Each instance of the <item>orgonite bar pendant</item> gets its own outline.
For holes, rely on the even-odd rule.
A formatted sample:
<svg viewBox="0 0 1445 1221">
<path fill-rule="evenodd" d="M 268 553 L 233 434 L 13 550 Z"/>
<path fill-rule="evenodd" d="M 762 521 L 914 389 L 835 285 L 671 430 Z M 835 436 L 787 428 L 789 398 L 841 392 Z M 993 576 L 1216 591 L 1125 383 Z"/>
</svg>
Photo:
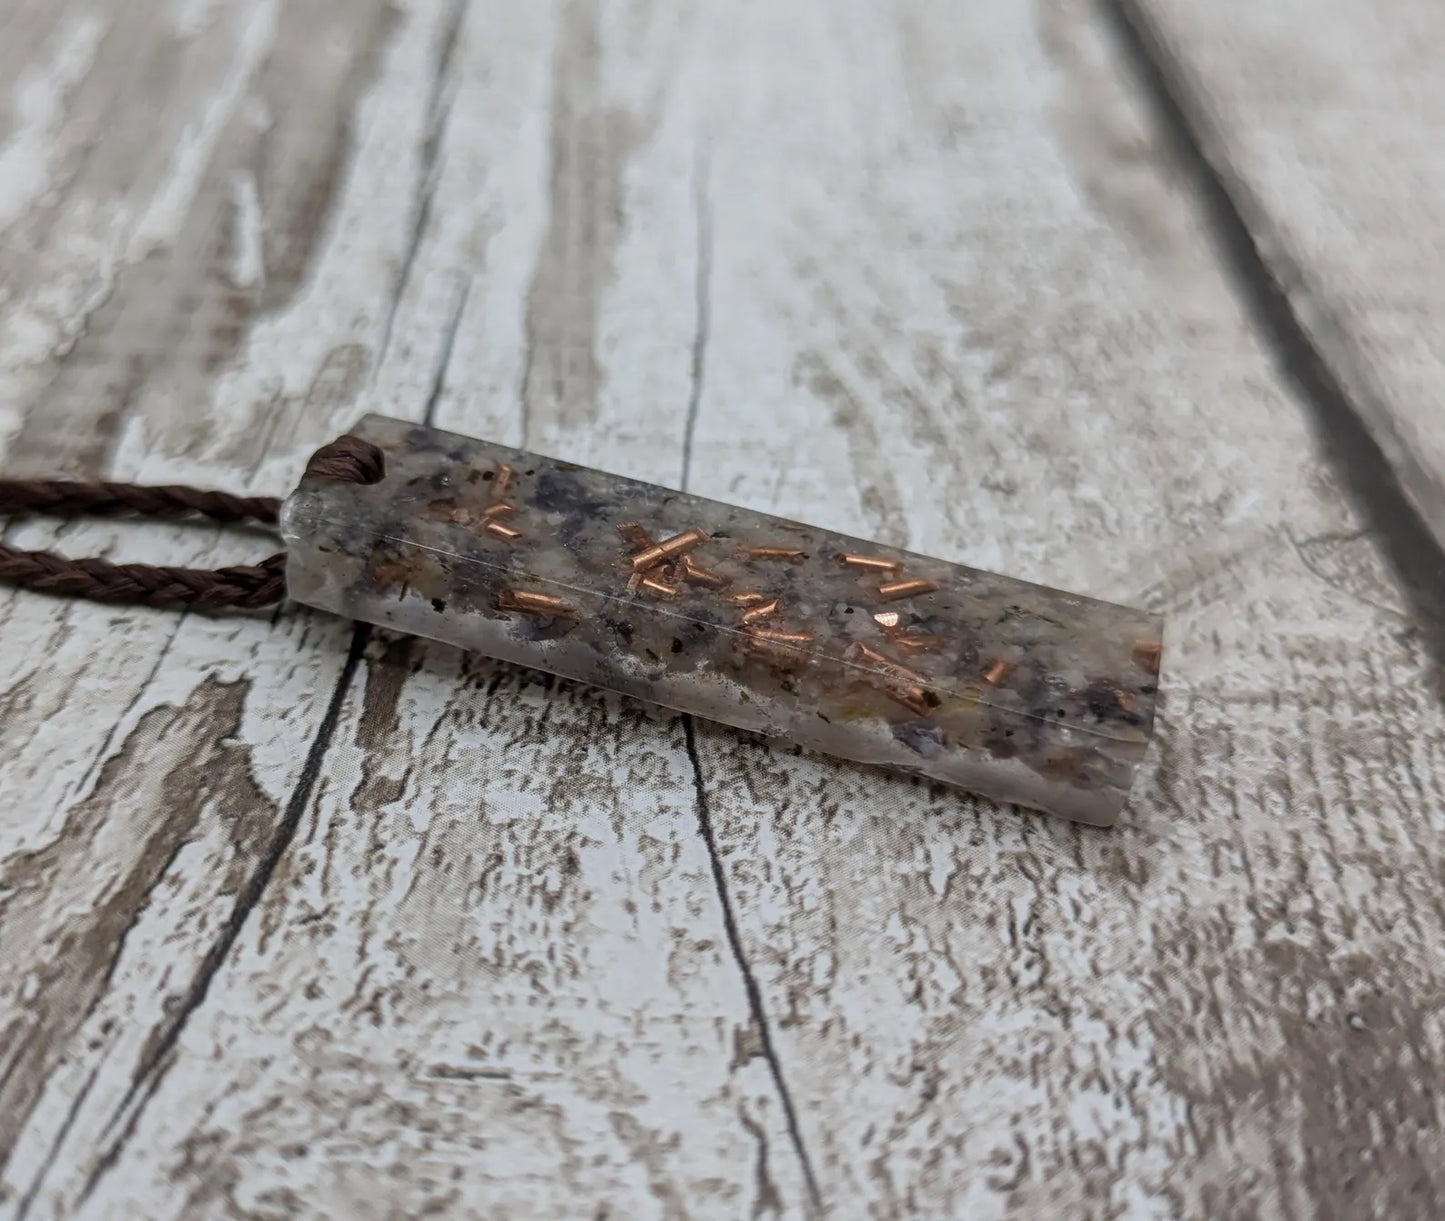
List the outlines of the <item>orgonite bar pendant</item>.
<svg viewBox="0 0 1445 1221">
<path fill-rule="evenodd" d="M 283 508 L 289 593 L 301 603 L 534 667 L 853 760 L 891 767 L 1087 822 L 1109 825 L 1120 812 L 1152 731 L 1162 625 L 1157 616 L 956 565 L 586 468 L 399 421 L 368 415 L 353 432 L 383 450 L 386 475 L 369 486 L 305 478 Z"/>
</svg>

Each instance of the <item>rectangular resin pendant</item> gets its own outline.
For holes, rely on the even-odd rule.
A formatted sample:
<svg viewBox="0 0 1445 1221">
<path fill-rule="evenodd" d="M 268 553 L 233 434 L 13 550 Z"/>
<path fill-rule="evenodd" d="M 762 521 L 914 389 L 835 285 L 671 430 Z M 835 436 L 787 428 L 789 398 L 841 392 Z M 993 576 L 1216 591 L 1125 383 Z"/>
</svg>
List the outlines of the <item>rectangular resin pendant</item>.
<svg viewBox="0 0 1445 1221">
<path fill-rule="evenodd" d="M 289 596 L 304 604 L 547 671 L 852 760 L 889 767 L 1086 822 L 1114 823 L 1152 733 L 1162 625 L 1158 616 L 967 568 L 598 471 L 405 422 L 369 415 L 352 432 L 383 451 L 385 476 L 371 485 L 305 478 L 283 508 Z"/>
</svg>

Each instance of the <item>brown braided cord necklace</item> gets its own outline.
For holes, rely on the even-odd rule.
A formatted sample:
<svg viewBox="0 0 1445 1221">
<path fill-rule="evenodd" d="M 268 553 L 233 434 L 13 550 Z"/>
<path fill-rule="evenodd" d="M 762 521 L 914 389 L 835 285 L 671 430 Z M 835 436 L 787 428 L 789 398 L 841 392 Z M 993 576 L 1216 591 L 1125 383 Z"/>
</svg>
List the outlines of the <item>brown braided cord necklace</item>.
<svg viewBox="0 0 1445 1221">
<path fill-rule="evenodd" d="M 72 559 L 47 551 L 23 550 L 0 541 L 0 582 L 50 594 L 113 604 L 143 605 L 171 609 L 259 609 L 284 598 L 286 553 L 276 553 L 255 564 L 208 570 L 133 563 L 116 564 L 97 557 Z M 0 480 L 0 516 L 39 514 L 54 516 L 138 517 L 162 520 L 202 517 L 223 524 L 251 522 L 273 526 L 277 523 L 281 500 L 269 497 L 248 497 L 178 485 L 145 486 L 125 483 L 52 480 Z M 315 452 L 306 467 L 308 478 L 338 482 L 373 483 L 383 476 L 383 457 L 377 446 L 347 433 Z"/>
<path fill-rule="evenodd" d="M 287 549 L 253 564 L 206 570 L 69 558 L 0 544 L 0 580 L 50 594 L 167 608 L 254 609 L 282 600 L 445 642 L 484 656 L 520 663 L 845 758 L 876 764 L 1104 826 L 1118 817 L 1149 742 L 1163 648 L 1158 615 L 1069 594 L 408 421 L 369 415 L 314 455 L 287 502 L 175 486 L 0 480 L 0 514 L 121 515 L 277 526 Z"/>
</svg>

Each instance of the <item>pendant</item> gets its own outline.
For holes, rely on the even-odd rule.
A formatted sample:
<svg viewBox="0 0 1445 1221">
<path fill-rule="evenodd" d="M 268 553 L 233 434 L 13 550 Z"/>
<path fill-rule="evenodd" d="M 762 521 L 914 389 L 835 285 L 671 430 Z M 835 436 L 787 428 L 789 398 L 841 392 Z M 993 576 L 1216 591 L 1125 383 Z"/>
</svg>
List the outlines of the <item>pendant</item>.
<svg viewBox="0 0 1445 1221">
<path fill-rule="evenodd" d="M 1161 652 L 1160 617 L 404 421 L 369 415 L 351 433 L 381 449 L 385 472 L 371 484 L 306 477 L 282 508 L 288 594 L 302 604 L 536 668 L 854 761 L 880 765 L 1089 823 L 1111 826 L 1121 810 L 1151 736 Z"/>
</svg>

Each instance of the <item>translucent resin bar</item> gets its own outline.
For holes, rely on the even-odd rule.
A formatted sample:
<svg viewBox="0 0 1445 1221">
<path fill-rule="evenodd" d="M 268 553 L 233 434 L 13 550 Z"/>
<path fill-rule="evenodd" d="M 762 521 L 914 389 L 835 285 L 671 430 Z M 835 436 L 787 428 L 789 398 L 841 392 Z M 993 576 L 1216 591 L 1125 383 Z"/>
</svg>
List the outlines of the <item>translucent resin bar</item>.
<svg viewBox="0 0 1445 1221">
<path fill-rule="evenodd" d="M 289 593 L 301 603 L 599 686 L 848 759 L 887 767 L 1095 824 L 1115 822 L 1152 733 L 1162 627 L 1158 617 L 558 461 L 400 421 L 370 415 L 353 431 L 385 454 L 385 477 L 369 485 L 306 478 L 284 506 Z"/>
</svg>

